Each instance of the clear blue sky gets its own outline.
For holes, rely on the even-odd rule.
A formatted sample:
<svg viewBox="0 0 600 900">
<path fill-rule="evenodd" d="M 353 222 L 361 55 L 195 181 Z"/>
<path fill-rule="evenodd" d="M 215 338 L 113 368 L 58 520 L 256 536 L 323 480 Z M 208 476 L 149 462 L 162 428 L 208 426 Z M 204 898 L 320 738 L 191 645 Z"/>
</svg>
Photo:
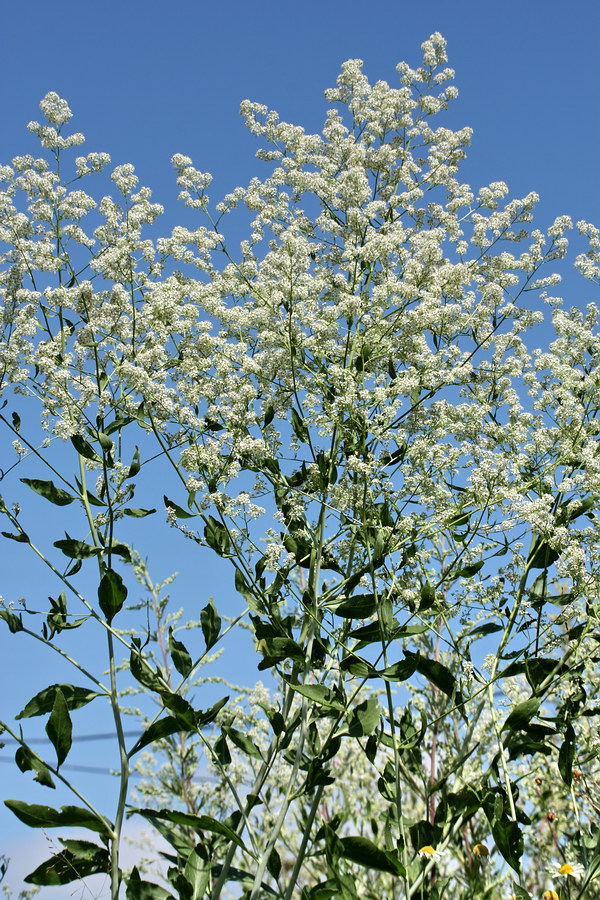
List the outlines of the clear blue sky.
<svg viewBox="0 0 600 900">
<path fill-rule="evenodd" d="M 245 97 L 277 109 L 283 118 L 315 131 L 322 125 L 325 109 L 322 90 L 334 85 L 341 63 L 349 57 L 363 58 L 369 79 L 395 81 L 395 63 L 404 59 L 415 66 L 420 60 L 420 44 L 435 30 L 445 35 L 460 94 L 448 118 L 452 127 L 471 126 L 476 133 L 463 177 L 476 187 L 499 179 L 507 182 L 513 197 L 535 190 L 542 196 L 542 225 L 561 213 L 598 222 L 600 209 L 598 85 L 600 81 L 600 5 L 594 0 L 511 0 L 486 4 L 478 0 L 431 0 L 427 3 L 305 0 L 297 5 L 273 0 L 159 3 L 137 0 L 105 0 L 101 3 L 35 0 L 27 4 L 4 3 L 0 18 L 0 93 L 2 113 L 0 163 L 8 163 L 15 154 L 35 151 L 35 143 L 25 130 L 26 122 L 39 117 L 38 100 L 51 89 L 67 99 L 75 114 L 74 127 L 86 135 L 85 151 L 109 151 L 115 164 L 133 161 L 142 180 L 168 209 L 168 228 L 177 221 L 176 190 L 169 158 L 177 151 L 191 156 L 198 168 L 214 173 L 213 199 L 264 170 L 254 156 L 258 144 L 243 128 L 238 106 Z M 15 679 L 9 670 L 22 663 L 23 642 L 18 647 L 4 628 L 0 632 L 0 672 L 4 686 L 0 716 L 12 714 L 39 686 L 35 665 Z M 159 577 L 180 568 L 182 605 L 192 588 L 197 596 L 200 581 L 207 594 L 219 591 L 219 571 L 198 573 L 191 558 L 177 555 L 180 543 L 175 536 L 152 546 Z M 7 762 L 0 767 L 1 796 L 11 795 L 35 802 L 68 802 L 16 775 Z M 0 814 L 0 849 L 20 855 L 32 833 L 1 809 Z M 5 579 L 0 590 L 9 600 L 26 555 L 3 543 L 0 551 Z M 108 789 L 109 779 L 90 775 L 86 782 L 96 798 Z M 40 674 L 44 684 L 65 677 L 52 670 Z M 241 668 L 232 677 L 254 680 L 254 664 L 248 673 Z M 68 897 L 69 889 L 47 889 L 49 897 Z M 89 760 L 95 761 L 105 750 L 89 748 Z"/>
</svg>

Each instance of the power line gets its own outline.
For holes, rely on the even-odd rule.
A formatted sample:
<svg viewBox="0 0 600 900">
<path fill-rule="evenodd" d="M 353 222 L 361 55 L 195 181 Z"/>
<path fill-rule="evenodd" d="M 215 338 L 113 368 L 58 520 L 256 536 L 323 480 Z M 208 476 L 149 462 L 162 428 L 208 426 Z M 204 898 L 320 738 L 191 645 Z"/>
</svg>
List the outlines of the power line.
<svg viewBox="0 0 600 900">
<path fill-rule="evenodd" d="M 105 740 L 117 737 L 112 731 L 111 733 L 102 733 L 85 735 L 73 736 L 72 742 L 83 742 Z M 23 742 L 30 744 L 45 744 L 52 743 L 48 737 L 35 737 Z M 3 738 L 0 734 L 0 743 L 13 744 L 19 744 L 21 743 L 10 736 Z M 139 732 L 128 731 L 130 732 L 124 732 L 124 737 L 134 737 L 138 738 L 141 736 Z"/>
</svg>

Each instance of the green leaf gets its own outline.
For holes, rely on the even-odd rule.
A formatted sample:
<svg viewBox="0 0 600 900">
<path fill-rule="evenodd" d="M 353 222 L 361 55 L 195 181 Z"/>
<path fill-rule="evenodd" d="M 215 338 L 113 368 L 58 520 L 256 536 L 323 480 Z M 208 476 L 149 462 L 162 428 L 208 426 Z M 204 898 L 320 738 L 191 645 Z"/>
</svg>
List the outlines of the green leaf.
<svg viewBox="0 0 600 900">
<path fill-rule="evenodd" d="M 86 688 L 76 687 L 70 684 L 65 683 L 48 686 L 32 698 L 15 718 L 18 719 L 27 718 L 52 712 L 57 692 L 62 694 L 68 710 L 72 711 L 84 706 L 95 698 L 104 694 Z"/>
<path fill-rule="evenodd" d="M 184 724 L 186 730 L 193 730 L 195 727 L 195 715 L 193 707 L 186 699 L 176 692 L 162 691 L 161 698 L 165 707 L 175 714 L 177 721 Z"/>
<path fill-rule="evenodd" d="M 464 701 L 460 692 L 457 688 L 456 680 L 454 676 L 447 667 L 437 661 L 410 651 L 405 651 L 406 660 L 415 658 L 415 668 L 419 673 L 423 675 L 433 684 L 455 702 L 456 706 L 462 706 Z"/>
<path fill-rule="evenodd" d="M 174 900 L 173 896 L 167 890 L 156 884 L 141 879 L 138 869 L 134 867 L 131 872 L 127 885 L 126 894 L 126 900 Z"/>
<path fill-rule="evenodd" d="M 184 644 L 175 638 L 172 626 L 170 625 L 168 635 L 168 643 L 169 649 L 175 668 L 183 677 L 187 677 L 193 667 L 193 662 L 189 653 Z"/>
<path fill-rule="evenodd" d="M 16 800 L 5 800 L 4 803 L 19 820 L 30 827 L 39 828 L 47 828 L 68 826 L 85 828 L 109 837 L 112 832 L 112 827 L 108 820 L 98 816 L 85 808 L 74 806 L 63 806 L 58 810 L 47 805 L 31 804 Z"/>
<path fill-rule="evenodd" d="M 490 819 L 490 824 L 495 843 L 499 851 L 508 864 L 518 873 L 520 872 L 520 860 L 523 853 L 523 838 L 518 823 L 507 818 L 502 818 L 497 820 Z"/>
<path fill-rule="evenodd" d="M 211 515 L 208 515 L 204 531 L 204 538 L 208 546 L 220 556 L 225 556 L 229 553 L 230 541 L 228 530 L 225 526 Z"/>
<path fill-rule="evenodd" d="M 222 728 L 224 734 L 243 752 L 247 755 L 257 759 L 263 762 L 263 757 L 261 752 L 255 743 L 242 732 L 232 726 L 227 726 L 223 725 Z"/>
<path fill-rule="evenodd" d="M 130 465 L 125 479 L 133 478 L 137 475 L 140 470 L 141 466 L 141 461 L 139 448 L 136 446 L 133 456 L 132 461 Z"/>
<path fill-rule="evenodd" d="M 207 605 L 201 611 L 200 618 L 202 631 L 206 644 L 207 651 L 217 642 L 221 627 L 221 620 L 216 611 L 212 598 Z"/>
<path fill-rule="evenodd" d="M 21 772 L 31 771 L 35 772 L 34 780 L 42 785 L 54 789 L 55 785 L 48 768 L 38 756 L 26 746 L 20 746 L 15 753 L 15 761 Z"/>
<path fill-rule="evenodd" d="M 98 440 L 102 448 L 105 453 L 110 453 L 114 446 L 113 442 L 109 435 L 101 431 L 98 431 Z"/>
<path fill-rule="evenodd" d="M 100 458 L 89 442 L 80 435 L 73 435 L 71 438 L 71 442 L 80 456 L 96 462 L 101 462 Z"/>
<path fill-rule="evenodd" d="M 183 518 L 183 519 L 195 517 L 195 514 L 188 512 L 172 501 L 164 495 L 163 498 L 164 503 L 167 508 L 172 510 L 176 518 Z"/>
<path fill-rule="evenodd" d="M 139 649 L 133 645 L 130 656 L 130 671 L 136 680 L 149 689 L 160 693 L 168 689 L 166 683 L 162 678 L 160 674 L 152 668 L 143 656 Z"/>
<path fill-rule="evenodd" d="M 288 682 L 290 688 L 310 700 L 324 707 L 341 711 L 345 708 L 341 699 L 332 689 L 322 685 L 315 685 L 311 684 L 303 685 L 297 685 Z"/>
<path fill-rule="evenodd" d="M 348 716 L 347 723 L 347 733 L 351 736 L 356 738 L 371 734 L 378 725 L 381 718 L 382 711 L 380 706 L 376 697 L 370 697 L 353 707 Z"/>
<path fill-rule="evenodd" d="M 76 498 L 72 495 L 54 485 L 52 481 L 47 481 L 35 479 L 22 478 L 20 481 L 28 486 L 34 491 L 52 503 L 59 506 L 64 506 L 73 502 Z"/>
<path fill-rule="evenodd" d="M 116 615 L 122 608 L 128 593 L 127 589 L 120 574 L 109 567 L 102 577 L 98 589 L 99 605 L 109 625 Z"/>
<path fill-rule="evenodd" d="M 198 816 L 188 813 L 165 809 L 159 810 L 141 808 L 133 811 L 147 819 L 160 819 L 189 828 L 200 835 L 205 831 L 221 835 L 234 843 L 243 850 L 249 852 L 244 843 L 237 833 L 227 825 L 207 815 Z"/>
<path fill-rule="evenodd" d="M 17 542 L 25 543 L 29 543 L 29 537 L 25 532 L 21 532 L 16 534 L 3 531 L 0 534 L 6 538 L 13 540 Z"/>
<path fill-rule="evenodd" d="M 403 865 L 396 859 L 396 854 L 380 850 L 373 842 L 363 836 L 349 836 L 341 838 L 342 849 L 341 856 L 348 860 L 366 868 L 391 873 L 395 875 L 404 875 Z"/>
<path fill-rule="evenodd" d="M 108 873 L 110 869 L 110 862 L 108 850 L 88 842 L 60 840 L 66 848 L 44 862 L 24 879 L 27 883 L 43 886 L 64 885 L 96 873 Z"/>
<path fill-rule="evenodd" d="M 308 429 L 303 419 L 294 407 L 292 407 L 291 414 L 291 423 L 293 432 L 300 442 L 305 443 L 309 443 L 309 434 Z"/>
<path fill-rule="evenodd" d="M 202 844 L 198 844 L 190 853 L 187 860 L 183 874 L 191 889 L 189 895 L 189 900 L 200 900 L 204 895 L 210 880 L 211 870 L 210 860 L 207 851 Z"/>
<path fill-rule="evenodd" d="M 217 715 L 220 711 L 227 703 L 229 699 L 229 696 L 225 696 L 218 701 L 205 711 L 199 710 L 196 713 L 196 725 L 199 729 L 216 720 Z"/>
<path fill-rule="evenodd" d="M 18 615 L 9 610 L 4 608 L 0 608 L 0 619 L 3 619 L 7 624 L 11 633 L 16 633 L 23 630 L 22 614 Z"/>
<path fill-rule="evenodd" d="M 57 769 L 61 766 L 68 754 L 72 744 L 72 724 L 66 700 L 60 688 L 56 690 L 54 702 L 51 714 L 45 728 L 47 734 L 57 754 Z"/>
<path fill-rule="evenodd" d="M 427 582 L 421 586 L 420 592 L 419 611 L 424 611 L 430 609 L 435 605 L 437 597 L 435 588 Z"/>
<path fill-rule="evenodd" d="M 356 619 L 363 619 L 368 618 L 377 610 L 378 604 L 377 598 L 372 594 L 360 594 L 338 600 L 329 602 L 326 606 L 334 612 L 334 614 L 343 618 Z"/>
<path fill-rule="evenodd" d="M 474 563 L 465 565 L 458 570 L 457 575 L 464 578 L 470 578 L 474 576 L 478 572 L 479 572 L 484 565 L 486 560 L 480 560 Z"/>
<path fill-rule="evenodd" d="M 464 636 L 464 638 L 476 638 L 500 631 L 503 629 L 502 625 L 498 623 L 489 622 L 480 625 L 468 631 Z"/>
<path fill-rule="evenodd" d="M 156 512 L 156 508 L 149 509 L 143 508 L 124 508 L 123 511 L 124 514 L 130 517 L 140 518 L 148 516 Z"/>
<path fill-rule="evenodd" d="M 542 569 L 547 568 L 559 558 L 560 552 L 551 547 L 547 542 L 537 537 L 528 560 L 528 564 L 529 568 L 538 568 Z"/>
<path fill-rule="evenodd" d="M 410 678 L 416 670 L 417 666 L 417 662 L 413 656 L 397 662 L 378 672 L 378 675 L 388 681 L 404 681 Z"/>
<path fill-rule="evenodd" d="M 11 414 L 12 422 L 14 428 L 17 433 L 20 431 L 21 421 L 20 417 L 17 412 L 13 411 Z"/>
<path fill-rule="evenodd" d="M 532 898 L 528 891 L 520 885 L 513 881 L 512 886 L 512 892 L 516 900 L 532 900 Z"/>
<path fill-rule="evenodd" d="M 527 700 L 516 704 L 502 726 L 502 730 L 509 729 L 513 730 L 522 729 L 526 729 L 532 717 L 536 715 L 542 700 L 536 697 L 532 697 Z"/>
<path fill-rule="evenodd" d="M 277 881 L 281 872 L 282 865 L 280 856 L 277 850 L 273 847 L 267 860 L 267 869 L 273 878 Z"/>
<path fill-rule="evenodd" d="M 92 546 L 81 541 L 70 538 L 68 534 L 66 540 L 61 540 L 54 542 L 53 546 L 61 550 L 65 556 L 74 559 L 84 559 L 99 555 L 101 552 L 101 548 Z"/>
<path fill-rule="evenodd" d="M 192 730 L 184 726 L 173 716 L 166 716 L 149 725 L 132 748 L 128 753 L 128 758 L 130 758 L 146 746 L 154 742 L 170 736 L 175 733 L 184 732 Z"/>
<path fill-rule="evenodd" d="M 569 722 L 566 727 L 564 739 L 559 751 L 558 760 L 558 768 L 564 783 L 569 786 L 571 785 L 573 776 L 573 763 L 576 743 L 575 740 L 575 733 L 572 724 Z"/>
</svg>

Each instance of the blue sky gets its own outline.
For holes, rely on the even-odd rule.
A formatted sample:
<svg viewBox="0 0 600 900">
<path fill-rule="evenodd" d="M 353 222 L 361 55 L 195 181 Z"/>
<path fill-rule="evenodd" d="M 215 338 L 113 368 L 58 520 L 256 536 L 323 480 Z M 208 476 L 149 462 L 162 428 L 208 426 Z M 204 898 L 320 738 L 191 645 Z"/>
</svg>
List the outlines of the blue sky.
<svg viewBox="0 0 600 900">
<path fill-rule="evenodd" d="M 420 44 L 435 30 L 445 35 L 460 94 L 447 119 L 452 127 L 472 126 L 475 136 L 462 176 L 475 187 L 497 180 L 507 181 L 512 197 L 534 190 L 541 194 L 540 221 L 543 226 L 560 213 L 597 222 L 600 196 L 598 107 L 600 6 L 592 0 L 568 4 L 554 0 L 484 4 L 477 0 L 432 0 L 428 3 L 305 0 L 301 5 L 263 0 L 252 4 L 235 0 L 213 4 L 184 0 L 171 4 L 107 0 L 98 5 L 62 0 L 51 4 L 36 0 L 28 4 L 4 4 L 1 14 L 0 92 L 2 116 L 1 164 L 17 154 L 37 151 L 25 123 L 39 117 L 38 100 L 52 89 L 68 100 L 75 115 L 73 125 L 87 136 L 85 151 L 109 151 L 114 164 L 133 162 L 141 179 L 167 209 L 166 228 L 177 222 L 176 188 L 169 158 L 177 151 L 191 156 L 198 168 L 214 173 L 213 200 L 265 169 L 253 156 L 258 146 L 239 118 L 239 103 L 248 97 L 278 110 L 282 117 L 313 131 L 321 127 L 325 112 L 324 89 L 333 86 L 341 64 L 346 58 L 362 58 L 370 80 L 385 79 L 395 85 L 395 63 L 404 59 L 415 66 L 420 60 Z M 204 606 L 208 595 L 230 590 L 231 578 L 204 556 L 200 578 L 197 557 L 191 558 L 178 535 L 171 534 L 150 546 L 158 579 L 177 569 L 183 573 L 173 589 L 177 605 L 201 594 L 197 602 Z M 39 686 L 68 677 L 43 656 L 23 669 L 24 654 L 32 650 L 0 630 L 0 672 L 5 686 L 0 717 L 12 715 Z M 43 598 L 55 588 L 45 586 L 43 568 L 32 568 L 19 547 L 0 545 L 4 576 L 0 593 L 13 600 L 24 584 Z M 13 886 L 26 863 L 16 859 L 45 853 L 26 828 L 0 808 L 0 844 L 15 855 Z M 1 792 L 36 802 L 66 802 L 16 774 L 7 762 L 0 769 Z M 80 782 L 98 798 L 111 789 L 108 777 L 88 775 Z M 238 665 L 231 677 L 252 682 L 257 674 L 253 663 Z M 87 745 L 86 758 L 96 764 L 106 749 Z M 71 889 L 49 889 L 48 896 L 68 897 Z M 0 459 L 5 458 L 8 435 L 1 434 Z M 91 717 L 80 729 L 97 730 Z M 592 294 L 580 280 L 572 282 Z"/>
</svg>

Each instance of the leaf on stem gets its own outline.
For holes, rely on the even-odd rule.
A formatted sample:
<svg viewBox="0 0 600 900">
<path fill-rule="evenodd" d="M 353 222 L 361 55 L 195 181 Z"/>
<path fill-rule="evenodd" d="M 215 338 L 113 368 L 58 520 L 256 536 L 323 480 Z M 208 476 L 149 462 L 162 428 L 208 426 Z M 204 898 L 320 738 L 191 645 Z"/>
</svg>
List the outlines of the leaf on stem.
<svg viewBox="0 0 600 900">
<path fill-rule="evenodd" d="M 110 836 L 112 829 L 111 823 L 87 809 L 75 806 L 63 806 L 58 810 L 49 806 L 40 804 L 30 804 L 16 800 L 5 800 L 4 803 L 19 820 L 30 827 L 39 828 L 46 828 L 67 826 L 87 828 L 106 836 Z"/>
<path fill-rule="evenodd" d="M 193 667 L 193 662 L 189 653 L 184 644 L 175 638 L 172 626 L 170 626 L 168 633 L 168 646 L 175 668 L 183 677 L 187 677 Z"/>
<path fill-rule="evenodd" d="M 52 481 L 48 481 L 35 479 L 21 478 L 20 481 L 25 484 L 38 494 L 54 504 L 60 506 L 69 505 L 77 498 L 60 488 L 56 487 Z"/>
<path fill-rule="evenodd" d="M 87 688 L 77 687 L 67 683 L 50 685 L 32 698 L 15 718 L 18 719 L 27 718 L 52 712 L 56 696 L 59 691 L 63 696 L 68 710 L 72 711 L 84 706 L 95 698 L 102 695 L 101 693 Z"/>
<path fill-rule="evenodd" d="M 57 688 L 51 714 L 45 728 L 47 734 L 57 754 L 57 768 L 59 768 L 67 757 L 72 745 L 72 724 L 66 700 L 61 690 Z"/>
<path fill-rule="evenodd" d="M 43 886 L 64 885 L 93 874 L 110 872 L 110 860 L 108 851 L 104 848 L 86 841 L 60 839 L 65 849 L 44 862 L 24 879 L 27 883 Z"/>
<path fill-rule="evenodd" d="M 116 572 L 112 568 L 108 568 L 103 575 L 98 588 L 98 595 L 99 605 L 105 617 L 108 624 L 110 624 L 116 615 L 121 609 L 126 599 L 128 593 L 127 588 L 124 584 L 121 575 Z"/>
<path fill-rule="evenodd" d="M 219 636 L 221 625 L 221 619 L 218 615 L 212 599 L 209 602 L 201 611 L 200 618 L 202 631 L 206 644 L 207 652 L 217 641 Z"/>
</svg>

